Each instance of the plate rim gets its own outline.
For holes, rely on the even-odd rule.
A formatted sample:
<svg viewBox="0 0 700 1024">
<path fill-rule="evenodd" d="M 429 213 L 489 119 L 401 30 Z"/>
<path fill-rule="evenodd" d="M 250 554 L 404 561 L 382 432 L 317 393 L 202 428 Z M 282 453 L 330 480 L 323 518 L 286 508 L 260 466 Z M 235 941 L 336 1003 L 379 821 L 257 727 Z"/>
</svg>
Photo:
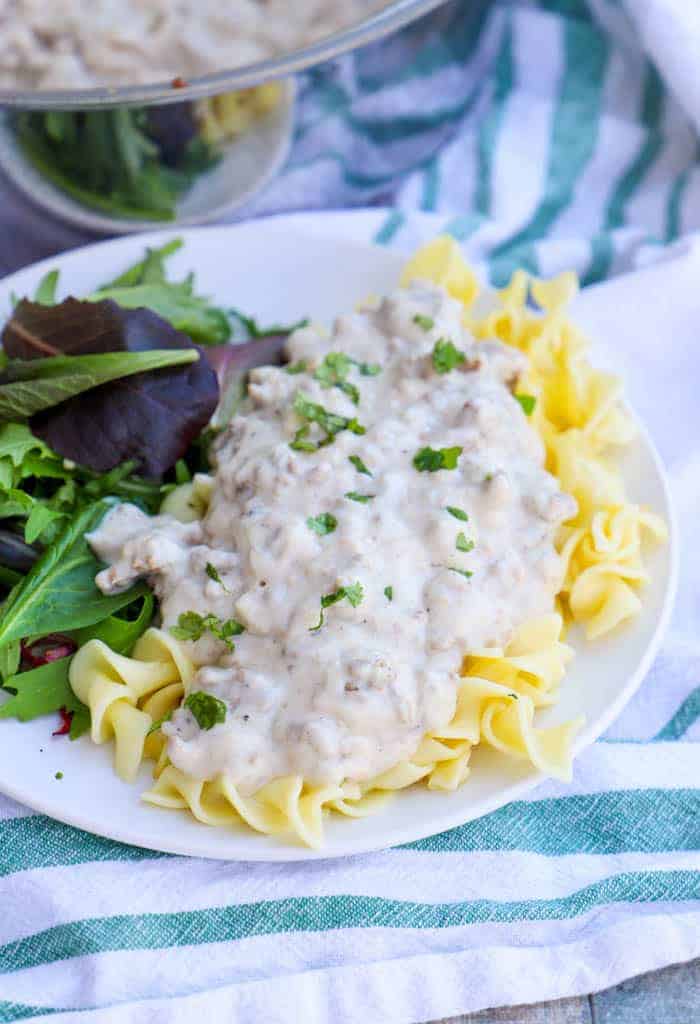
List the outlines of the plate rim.
<svg viewBox="0 0 700 1024">
<path fill-rule="evenodd" d="M 260 849 L 240 855 L 194 849 L 185 836 L 181 842 L 168 839 L 159 845 L 146 841 L 130 830 L 129 825 L 98 829 L 68 807 L 58 815 L 50 802 L 29 794 L 0 777 L 0 793 L 35 812 L 99 837 L 158 853 L 199 857 L 221 861 L 277 863 L 335 859 L 378 851 L 425 839 L 482 817 L 519 799 L 549 778 L 541 772 L 530 770 L 525 777 L 508 784 L 496 794 L 482 798 L 474 808 L 462 807 L 437 815 L 439 824 L 394 825 L 385 842 L 378 837 L 345 841 L 343 848 L 318 850 L 286 844 L 273 845 L 265 842 L 268 837 L 260 836 Z M 676 511 L 663 461 L 645 423 L 625 398 L 624 403 L 636 423 L 640 440 L 654 464 L 664 503 L 663 513 L 668 525 L 668 577 L 657 621 L 642 654 L 624 686 L 595 721 L 585 725 L 574 741 L 573 750 L 575 758 L 595 742 L 620 714 L 640 687 L 658 651 L 670 620 L 678 588 L 680 557 L 680 537 Z M 234 224 L 178 228 L 173 226 L 136 235 L 123 235 L 78 246 L 30 264 L 0 279 L 0 288 L 6 288 L 13 278 L 26 272 L 40 273 L 57 266 L 64 257 L 106 248 L 128 248 L 129 244 L 156 245 L 175 235 L 182 234 L 185 246 L 189 235 L 236 232 L 262 222 L 287 225 L 302 233 L 306 224 L 322 223 L 326 237 L 331 237 L 325 229 L 347 222 L 378 224 L 391 208 L 361 208 L 356 210 L 322 211 L 282 214 Z M 348 237 L 343 242 L 380 248 L 375 242 Z M 439 215 L 422 215 L 428 221 L 441 224 Z"/>
</svg>

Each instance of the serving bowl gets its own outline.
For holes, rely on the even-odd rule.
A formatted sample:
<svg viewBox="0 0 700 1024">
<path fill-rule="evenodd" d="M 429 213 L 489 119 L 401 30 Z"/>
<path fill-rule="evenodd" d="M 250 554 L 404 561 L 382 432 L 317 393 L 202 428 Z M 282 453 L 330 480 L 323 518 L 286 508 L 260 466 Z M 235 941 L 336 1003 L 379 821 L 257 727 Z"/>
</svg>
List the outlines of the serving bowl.
<svg viewBox="0 0 700 1024">
<path fill-rule="evenodd" d="M 273 79 L 285 77 L 337 57 L 346 52 L 376 41 L 406 25 L 445 3 L 445 0 L 395 0 L 362 21 L 324 38 L 299 50 L 254 63 L 193 78 L 186 82 L 178 79 L 146 84 L 78 90 L 16 90 L 0 89 L 0 106 L 26 110 L 87 110 L 99 108 L 134 106 L 149 106 L 193 100 L 213 95 L 252 87 Z"/>
<path fill-rule="evenodd" d="M 176 214 L 170 225 L 184 227 L 225 219 L 241 207 L 266 185 L 285 164 L 293 139 L 296 89 L 294 78 L 288 78 L 281 83 L 280 97 L 274 108 L 250 125 L 243 134 L 224 145 L 219 162 L 211 169 L 201 174 L 176 203 Z M 15 187 L 31 201 L 56 217 L 89 231 L 112 234 L 126 234 L 162 227 L 162 222 L 143 217 L 133 218 L 111 215 L 78 201 L 43 175 L 25 154 L 14 130 L 11 110 L 0 114 L 0 168 Z"/>
</svg>

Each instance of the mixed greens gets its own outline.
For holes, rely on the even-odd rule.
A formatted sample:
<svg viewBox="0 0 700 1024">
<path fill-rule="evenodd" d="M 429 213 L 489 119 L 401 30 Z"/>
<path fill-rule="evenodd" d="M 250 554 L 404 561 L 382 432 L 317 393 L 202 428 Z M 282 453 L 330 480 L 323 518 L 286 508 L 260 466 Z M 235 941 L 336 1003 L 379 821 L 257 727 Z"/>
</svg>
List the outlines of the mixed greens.
<svg viewBox="0 0 700 1024">
<path fill-rule="evenodd" d="M 158 108 L 101 110 L 82 112 L 53 111 L 47 112 L 22 112 L 16 119 L 17 137 L 25 155 L 43 176 L 78 201 L 114 216 L 167 221 L 174 219 L 176 202 L 200 174 L 214 166 L 220 158 L 217 149 L 201 138 L 193 104 L 180 103 Z"/>
<path fill-rule="evenodd" d="M 115 502 L 127 500 L 154 514 L 169 491 L 209 466 L 208 449 L 216 431 L 226 423 L 244 390 L 244 375 L 252 366 L 277 361 L 290 328 L 261 329 L 252 319 L 224 311 L 196 292 L 192 275 L 179 282 L 168 279 L 165 262 L 183 243 L 177 240 L 147 252 L 142 260 L 86 298 L 57 300 L 58 272 L 47 273 L 32 298 L 17 299 L 2 332 L 0 356 L 0 686 L 12 695 L 0 707 L 0 717 L 26 721 L 55 711 L 62 715 L 58 734 L 81 735 L 90 725 L 89 711 L 74 695 L 67 680 L 72 654 L 87 641 L 96 637 L 126 655 L 154 618 L 154 598 L 145 583 L 112 597 L 100 593 L 94 580 L 101 567 L 85 538 Z M 232 638 L 243 630 L 239 622 L 189 614 L 178 626 L 189 639 L 209 633 L 233 647 Z M 235 332 L 244 343 L 234 346 L 225 344 Z"/>
</svg>

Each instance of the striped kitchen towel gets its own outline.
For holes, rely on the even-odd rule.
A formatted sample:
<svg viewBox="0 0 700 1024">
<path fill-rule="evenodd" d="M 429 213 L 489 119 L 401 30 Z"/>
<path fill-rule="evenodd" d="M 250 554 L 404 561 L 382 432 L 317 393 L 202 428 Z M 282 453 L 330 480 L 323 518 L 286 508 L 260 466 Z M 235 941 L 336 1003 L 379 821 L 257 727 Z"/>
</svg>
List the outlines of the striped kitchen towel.
<svg viewBox="0 0 700 1024">
<path fill-rule="evenodd" d="M 406 248 L 446 228 L 497 283 L 519 264 L 543 274 L 574 266 L 589 284 L 656 259 L 648 269 L 599 286 L 596 303 L 614 303 L 621 321 L 616 355 L 627 367 L 631 393 L 669 468 L 684 544 L 679 598 L 666 642 L 641 690 L 604 738 L 579 758 L 572 787 L 548 782 L 523 800 L 448 833 L 374 855 L 307 864 L 227 864 L 160 855 L 91 837 L 0 798 L 0 1021 L 40 1019 L 98 1024 L 189 1024 L 198 1018 L 272 1024 L 408 1024 L 492 1006 L 561 997 L 602 988 L 641 971 L 700 955 L 700 549 L 695 536 L 700 494 L 700 346 L 697 341 L 700 245 L 689 238 L 662 248 L 700 226 L 700 176 L 697 141 L 688 115 L 663 85 L 664 61 L 624 13 L 631 0 L 551 0 L 516 4 L 463 0 L 383 43 L 304 76 L 296 142 L 287 170 L 248 212 L 392 202 L 363 222 L 364 238 Z M 0 197 L 0 260 L 5 270 L 81 240 L 77 233 L 48 224 L 5 191 Z M 643 56 L 642 37 L 660 68 Z M 683 86 L 668 78 L 682 102 Z"/>
</svg>

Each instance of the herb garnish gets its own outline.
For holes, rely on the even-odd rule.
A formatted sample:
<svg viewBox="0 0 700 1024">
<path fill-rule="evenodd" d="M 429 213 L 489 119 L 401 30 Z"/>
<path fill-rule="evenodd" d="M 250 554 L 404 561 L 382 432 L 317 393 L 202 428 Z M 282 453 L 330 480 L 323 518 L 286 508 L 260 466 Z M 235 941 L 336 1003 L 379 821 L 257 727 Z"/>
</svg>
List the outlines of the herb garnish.
<svg viewBox="0 0 700 1024">
<path fill-rule="evenodd" d="M 431 330 L 434 326 L 434 319 L 422 314 L 416 314 L 413 318 L 413 322 L 419 326 L 425 331 Z"/>
<path fill-rule="evenodd" d="M 63 772 L 59 771 L 58 770 L 55 774 L 55 779 L 61 781 L 64 777 L 64 776 Z"/>
<path fill-rule="evenodd" d="M 193 715 L 201 729 L 208 731 L 216 725 L 225 722 L 227 708 L 225 703 L 213 695 L 200 691 L 192 692 L 186 699 L 184 705 Z"/>
<path fill-rule="evenodd" d="M 436 343 L 433 350 L 432 357 L 433 366 L 436 372 L 440 374 L 445 374 L 456 368 L 459 365 L 465 362 L 466 357 L 464 352 L 458 350 L 450 340 L 443 339 L 439 339 Z"/>
<path fill-rule="evenodd" d="M 457 507 L 453 506 L 446 506 L 445 509 L 447 512 L 455 518 L 463 522 L 468 521 L 469 517 L 467 513 L 463 510 Z"/>
<path fill-rule="evenodd" d="M 335 604 L 344 599 L 348 600 L 352 607 L 356 607 L 362 602 L 364 594 L 362 585 L 358 582 L 350 585 L 341 587 L 336 591 L 321 597 L 321 609 L 319 621 L 314 627 L 310 627 L 310 631 L 316 631 L 320 629 L 325 622 L 324 613 L 325 609 Z"/>
<path fill-rule="evenodd" d="M 530 416 L 534 411 L 536 404 L 536 397 L 528 394 L 515 394 L 514 396 L 521 406 L 526 416 Z"/>
<path fill-rule="evenodd" d="M 352 455 L 348 457 L 348 459 L 359 473 L 372 477 L 373 474 L 371 472 L 360 457 L 356 455 Z"/>
<path fill-rule="evenodd" d="M 377 495 L 364 494 L 353 491 L 344 493 L 344 498 L 360 503 L 367 503 L 374 499 Z"/>
<path fill-rule="evenodd" d="M 457 537 L 456 542 L 456 548 L 463 552 L 470 552 L 476 546 L 473 540 L 467 538 L 463 532 L 460 532 Z"/>
<path fill-rule="evenodd" d="M 384 588 L 384 594 L 388 601 L 393 601 L 393 586 L 388 586 Z"/>
<path fill-rule="evenodd" d="M 231 593 L 223 581 L 217 569 L 211 562 L 207 562 L 205 570 L 208 577 L 215 582 L 221 585 L 221 586 L 227 593 Z"/>
<path fill-rule="evenodd" d="M 296 375 L 306 371 L 308 366 L 307 360 L 300 360 L 293 364 L 289 364 L 284 367 L 286 373 L 290 375 Z"/>
<path fill-rule="evenodd" d="M 314 378 L 318 381 L 324 389 L 336 387 L 348 396 L 355 405 L 359 404 L 360 394 L 358 388 L 347 380 L 350 371 L 354 366 L 362 376 L 375 376 L 382 370 L 378 364 L 371 364 L 357 361 L 341 352 L 331 352 L 326 355 L 313 374 Z"/>
<path fill-rule="evenodd" d="M 337 520 L 331 513 L 322 513 L 314 517 L 308 517 L 306 521 L 307 526 L 314 532 L 321 536 L 331 533 L 337 528 Z"/>
<path fill-rule="evenodd" d="M 235 619 L 222 620 L 211 612 L 203 616 L 193 611 L 189 611 L 179 615 L 177 626 L 171 627 L 169 632 L 177 639 L 183 641 L 197 641 L 208 631 L 216 638 L 224 642 L 231 652 L 236 648 L 230 637 L 239 635 L 245 631 L 245 627 Z"/>
<path fill-rule="evenodd" d="M 314 451 L 323 446 L 332 443 L 336 434 L 344 430 L 348 430 L 357 435 L 362 435 L 366 432 L 366 428 L 360 424 L 355 417 L 349 418 L 330 412 L 323 406 L 312 401 L 302 392 L 297 392 L 293 404 L 294 412 L 308 422 L 297 431 L 290 445 L 294 450 L 309 451 Z M 316 423 L 325 433 L 325 437 L 317 442 L 307 441 L 310 423 Z"/>
<path fill-rule="evenodd" d="M 452 566 L 445 566 L 448 570 L 459 574 L 467 579 L 469 579 L 473 576 L 473 572 L 465 570 Z"/>
<path fill-rule="evenodd" d="M 463 451 L 462 447 L 456 446 L 447 448 L 434 449 L 430 447 L 425 447 L 418 451 L 413 459 L 413 465 L 419 471 L 433 472 L 444 469 L 453 471 L 457 466 L 458 459 Z"/>
</svg>

